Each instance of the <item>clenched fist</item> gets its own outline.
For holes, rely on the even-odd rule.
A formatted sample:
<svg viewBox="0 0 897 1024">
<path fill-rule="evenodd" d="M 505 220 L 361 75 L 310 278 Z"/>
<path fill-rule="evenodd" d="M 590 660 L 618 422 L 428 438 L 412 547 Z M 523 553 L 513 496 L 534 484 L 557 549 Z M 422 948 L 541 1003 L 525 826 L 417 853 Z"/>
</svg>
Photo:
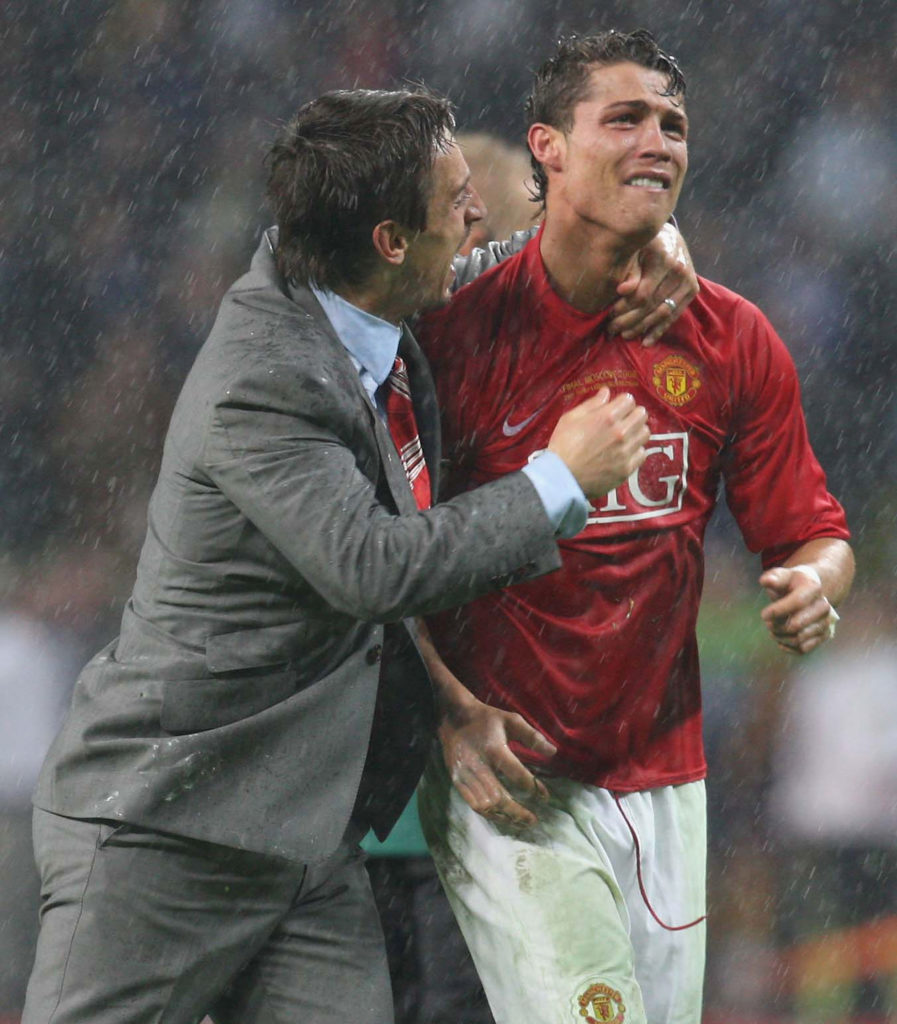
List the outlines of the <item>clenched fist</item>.
<svg viewBox="0 0 897 1024">
<path fill-rule="evenodd" d="M 650 438 L 645 407 L 636 405 L 634 398 L 628 392 L 611 399 L 609 390 L 604 386 L 596 395 L 562 415 L 548 443 L 548 449 L 561 457 L 573 474 L 586 496 L 593 501 L 601 497 L 624 482 L 646 459 L 645 445 Z"/>
</svg>

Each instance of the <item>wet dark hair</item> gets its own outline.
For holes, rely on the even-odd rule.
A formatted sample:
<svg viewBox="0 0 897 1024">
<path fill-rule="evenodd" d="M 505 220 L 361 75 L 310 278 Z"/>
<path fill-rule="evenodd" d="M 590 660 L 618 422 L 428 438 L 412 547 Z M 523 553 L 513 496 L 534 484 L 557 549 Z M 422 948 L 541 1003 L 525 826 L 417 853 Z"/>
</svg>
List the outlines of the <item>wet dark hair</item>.
<svg viewBox="0 0 897 1024">
<path fill-rule="evenodd" d="M 332 91 L 304 105 L 274 141 L 267 155 L 268 174 L 267 193 L 278 226 L 277 265 L 286 279 L 332 289 L 342 285 L 358 285 L 366 279 L 377 258 L 370 235 L 375 224 L 391 218 L 411 230 L 424 231 L 432 183 L 432 170 L 438 151 L 447 149 L 454 129 L 453 108 L 447 100 L 422 89 L 395 91 Z"/>
<path fill-rule="evenodd" d="M 613 29 L 585 37 L 572 36 L 559 40 L 556 52 L 535 71 L 532 90 L 525 104 L 526 124 L 545 123 L 566 132 L 572 127 L 575 105 L 588 97 L 591 73 L 594 67 L 629 62 L 660 72 L 667 77 L 665 96 L 685 95 L 686 87 L 685 78 L 674 57 L 661 50 L 651 33 L 643 28 L 627 33 Z M 544 205 L 547 192 L 547 178 L 541 164 L 531 156 L 535 184 L 534 199 Z"/>
</svg>

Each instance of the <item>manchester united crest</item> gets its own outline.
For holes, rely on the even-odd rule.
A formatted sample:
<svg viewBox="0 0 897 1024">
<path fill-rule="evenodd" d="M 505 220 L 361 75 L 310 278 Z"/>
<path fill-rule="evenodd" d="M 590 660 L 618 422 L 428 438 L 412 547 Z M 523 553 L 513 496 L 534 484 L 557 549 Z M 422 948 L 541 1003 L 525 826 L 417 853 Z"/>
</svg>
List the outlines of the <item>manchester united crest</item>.
<svg viewBox="0 0 897 1024">
<path fill-rule="evenodd" d="M 605 984 L 600 983 L 591 985 L 578 997 L 579 1013 L 585 1020 L 586 1024 L 623 1024 L 625 1017 L 625 1006 L 620 992 Z"/>
<path fill-rule="evenodd" d="M 679 407 L 691 401 L 697 394 L 701 386 L 699 370 L 679 355 L 670 355 L 654 365 L 653 374 L 653 384 L 659 397 L 669 404 Z"/>
</svg>

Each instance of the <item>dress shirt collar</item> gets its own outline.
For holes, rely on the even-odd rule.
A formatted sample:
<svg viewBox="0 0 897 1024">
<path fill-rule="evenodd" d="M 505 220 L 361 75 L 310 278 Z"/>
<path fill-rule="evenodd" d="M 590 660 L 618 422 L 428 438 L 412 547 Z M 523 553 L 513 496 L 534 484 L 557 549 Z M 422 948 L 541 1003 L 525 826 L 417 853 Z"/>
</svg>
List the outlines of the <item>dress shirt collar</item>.
<svg viewBox="0 0 897 1024">
<path fill-rule="evenodd" d="M 353 305 L 335 293 L 309 286 L 322 307 L 339 339 L 350 354 L 376 381 L 377 386 L 382 386 L 393 368 L 401 335 L 401 329 Z"/>
</svg>

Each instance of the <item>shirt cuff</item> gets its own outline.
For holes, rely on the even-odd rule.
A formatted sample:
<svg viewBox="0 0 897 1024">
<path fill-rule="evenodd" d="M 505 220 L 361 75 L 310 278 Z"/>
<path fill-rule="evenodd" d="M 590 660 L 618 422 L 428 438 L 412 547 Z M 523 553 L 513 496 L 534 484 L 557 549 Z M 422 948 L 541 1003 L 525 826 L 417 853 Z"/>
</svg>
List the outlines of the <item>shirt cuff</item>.
<svg viewBox="0 0 897 1024">
<path fill-rule="evenodd" d="M 555 452 L 545 451 L 537 456 L 522 469 L 535 488 L 558 537 L 569 538 L 579 533 L 586 525 L 590 509 L 590 505 L 573 475 L 562 459 Z"/>
</svg>

